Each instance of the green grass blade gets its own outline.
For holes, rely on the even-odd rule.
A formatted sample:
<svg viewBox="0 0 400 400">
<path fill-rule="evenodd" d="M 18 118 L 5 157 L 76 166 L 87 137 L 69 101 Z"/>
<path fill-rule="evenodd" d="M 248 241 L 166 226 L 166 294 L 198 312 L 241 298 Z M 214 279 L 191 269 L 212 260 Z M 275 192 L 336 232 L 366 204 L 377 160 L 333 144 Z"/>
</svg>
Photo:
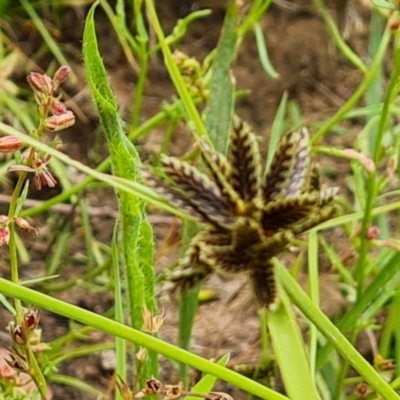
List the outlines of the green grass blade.
<svg viewBox="0 0 400 400">
<path fill-rule="evenodd" d="M 348 340 L 320 309 L 315 307 L 313 303 L 286 269 L 283 265 L 276 260 L 275 264 L 277 277 L 280 282 L 291 299 L 302 312 L 334 346 L 344 359 L 346 359 L 370 386 L 374 389 L 386 400 L 399 400 L 399 396 L 384 379 L 360 354 L 351 344 Z M 400 254 L 396 257 L 400 260 Z"/>
<path fill-rule="evenodd" d="M 62 301 L 44 294 L 0 278 L 0 293 L 6 296 L 11 296 L 19 299 L 27 304 L 31 304 L 39 308 L 45 309 L 70 319 L 92 327 L 114 336 L 123 338 L 128 341 L 152 350 L 176 361 L 183 362 L 196 369 L 215 376 L 220 379 L 233 384 L 237 387 L 266 400 L 288 400 L 288 397 L 278 393 L 258 383 L 235 372 L 214 363 L 201 357 L 186 351 L 152 336 L 97 314 Z"/>
<path fill-rule="evenodd" d="M 381 290 L 384 290 L 388 282 L 392 280 L 394 275 L 398 272 L 398 266 L 400 262 L 400 253 L 393 251 L 393 255 L 374 278 L 372 282 L 364 291 L 354 306 L 348 311 L 337 325 L 338 329 L 342 332 L 346 332 L 353 326 L 355 326 L 360 316 L 378 295 Z M 321 367 L 327 358 L 332 348 L 332 343 L 326 345 L 320 350 L 317 362 L 317 368 Z"/>
<path fill-rule="evenodd" d="M 324 236 L 320 236 L 319 241 L 328 257 L 331 264 L 337 270 L 340 275 L 342 280 L 347 284 L 351 286 L 355 286 L 355 281 L 352 275 L 345 266 L 342 262 L 339 256 L 333 248 L 333 247 L 329 245 L 323 237 Z"/>
<path fill-rule="evenodd" d="M 116 222 L 113 235 L 112 244 L 112 266 L 114 281 L 115 305 L 115 320 L 123 325 L 124 321 L 124 316 L 123 295 L 122 297 L 123 290 L 120 275 L 118 243 L 118 230 L 117 226 L 118 222 Z M 124 339 L 117 337 L 116 336 L 115 341 L 116 361 L 117 363 L 115 371 L 117 377 L 123 382 L 127 382 L 127 366 L 126 347 L 126 343 Z M 119 390 L 116 390 L 115 395 L 115 400 L 123 400 L 122 396 Z"/>
<path fill-rule="evenodd" d="M 178 328 L 179 326 L 178 341 L 179 347 L 186 350 L 190 349 L 190 343 L 193 325 L 198 305 L 199 292 L 201 288 L 201 283 L 199 283 L 182 294 L 179 301 L 179 317 Z M 185 221 L 183 232 L 183 252 L 187 248 L 192 238 L 198 231 L 196 224 Z M 187 389 L 189 382 L 188 367 L 186 363 L 181 363 L 179 367 L 179 376 Z"/>
<path fill-rule="evenodd" d="M 376 73 L 378 72 L 386 54 L 388 46 L 390 41 L 391 35 L 390 29 L 387 27 L 385 30 L 375 57 L 362 82 L 341 108 L 320 128 L 312 138 L 312 142 L 315 144 L 340 121 L 343 119 L 348 112 L 352 111 L 375 78 Z"/>
<path fill-rule="evenodd" d="M 61 152 L 18 131 L 0 121 L 0 131 L 20 139 L 29 146 L 33 146 L 47 154 L 51 155 L 66 164 L 74 167 L 78 170 L 98 180 L 107 184 L 116 189 L 122 190 L 129 194 L 136 196 L 148 203 L 149 203 L 183 219 L 189 219 L 193 220 L 184 213 L 171 206 L 152 190 L 145 185 L 123 178 L 102 173 L 87 166 L 73 159 Z M 55 204 L 60 201 L 60 198 L 66 199 L 70 197 L 72 193 L 65 197 L 62 195 L 57 197 L 57 201 L 48 201 L 45 207 L 36 207 L 36 213 L 46 210 L 50 205 Z M 86 180 L 84 184 L 78 184 L 77 186 L 80 192 L 87 184 Z M 34 215 L 25 210 L 23 216 Z"/>
<path fill-rule="evenodd" d="M 192 393 L 205 394 L 209 393 L 212 389 L 215 384 L 216 380 L 216 377 L 212 375 L 208 374 L 204 376 L 203 376 L 197 384 L 190 390 Z M 229 354 L 225 354 L 217 363 L 218 365 L 225 366 L 229 361 Z M 186 395 L 185 400 L 199 400 L 199 397 L 191 396 L 187 396 Z"/>
<path fill-rule="evenodd" d="M 273 67 L 269 57 L 263 31 L 259 23 L 254 25 L 254 32 L 256 40 L 257 48 L 261 64 L 264 70 L 268 76 L 275 80 L 279 79 L 280 77 L 279 73 Z"/>
<path fill-rule="evenodd" d="M 318 240 L 317 231 L 310 231 L 308 239 L 308 265 L 309 285 L 310 297 L 315 307 L 319 307 L 320 302 L 319 283 L 318 253 Z M 310 331 L 310 355 L 311 373 L 314 380 L 316 372 L 315 363 L 317 351 L 317 330 L 315 326 L 311 324 Z"/>
<path fill-rule="evenodd" d="M 64 56 L 59 47 L 57 43 L 50 34 L 41 19 L 36 12 L 30 1 L 24 0 L 20 0 L 23 7 L 30 17 L 32 22 L 33 22 L 49 48 L 52 53 L 60 65 L 69 65 L 67 60 Z M 70 77 L 71 76 L 73 82 L 76 82 L 77 78 L 72 70 Z"/>
<path fill-rule="evenodd" d="M 286 294 L 282 293 L 279 298 L 281 302 L 277 310 L 268 314 L 268 326 L 280 372 L 282 376 L 287 393 L 292 400 L 318 400 L 318 396 L 315 385 L 312 378 L 309 363 L 306 355 L 305 346 L 296 319 L 294 315 L 288 298 Z"/>
<path fill-rule="evenodd" d="M 189 92 L 177 66 L 172 56 L 172 54 L 164 35 L 152 0 L 145 0 L 147 7 L 150 21 L 158 38 L 161 49 L 164 56 L 165 65 L 170 75 L 172 81 L 177 91 L 182 102 L 182 105 L 185 111 L 187 120 L 191 126 L 195 129 L 195 134 L 204 137 L 208 137 L 202 120 L 191 97 Z"/>
<path fill-rule="evenodd" d="M 372 61 L 376 56 L 379 46 L 383 24 L 383 17 L 374 12 L 371 14 L 371 25 L 369 43 L 369 57 Z M 371 84 L 366 93 L 366 106 L 369 107 L 377 106 L 381 103 L 382 93 L 382 77 L 383 67 L 381 64 Z M 374 125 L 369 133 L 370 134 L 367 143 L 369 144 L 368 155 L 372 158 L 376 147 L 377 133 L 377 127 Z M 368 116 L 366 121 L 367 123 L 375 116 Z"/>
<path fill-rule="evenodd" d="M 100 391 L 96 389 L 91 385 L 84 382 L 80 379 L 65 375 L 57 374 L 52 374 L 51 377 L 51 382 L 76 388 L 89 394 L 96 397 L 96 399 L 105 400 L 106 398 Z"/>
<path fill-rule="evenodd" d="M 356 68 L 365 73 L 366 73 L 367 67 L 359 56 L 350 48 L 342 37 L 336 24 L 333 18 L 330 14 L 323 0 L 313 0 L 314 4 L 324 21 L 326 27 L 334 42 L 338 49 L 344 57 L 348 59 Z"/>
</svg>

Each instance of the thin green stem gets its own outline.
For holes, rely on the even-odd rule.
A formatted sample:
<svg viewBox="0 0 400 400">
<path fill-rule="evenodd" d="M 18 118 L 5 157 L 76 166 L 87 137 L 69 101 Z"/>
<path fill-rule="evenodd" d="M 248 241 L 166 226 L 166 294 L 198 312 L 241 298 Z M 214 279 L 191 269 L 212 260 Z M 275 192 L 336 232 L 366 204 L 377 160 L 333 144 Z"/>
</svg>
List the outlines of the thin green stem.
<svg viewBox="0 0 400 400">
<path fill-rule="evenodd" d="M 47 384 L 42 372 L 42 371 L 37 362 L 36 357 L 32 350 L 32 347 L 28 344 L 25 349 L 28 362 L 30 369 L 29 375 L 33 380 L 40 393 L 43 400 L 47 400 Z"/>
<path fill-rule="evenodd" d="M 60 49 L 58 43 L 54 39 L 52 35 L 50 34 L 43 21 L 36 12 L 34 7 L 30 1 L 26 0 L 20 0 L 20 2 L 27 13 L 31 19 L 32 22 L 36 27 L 38 31 L 41 35 L 44 41 L 60 65 L 69 65 L 64 55 Z M 77 80 L 76 75 L 71 71 L 71 78 L 74 84 Z"/>
<path fill-rule="evenodd" d="M 359 297 L 363 291 L 366 277 L 366 262 L 368 253 L 369 243 L 367 239 L 367 234 L 372 216 L 372 212 L 377 194 L 377 177 L 376 172 L 372 172 L 369 176 L 366 183 L 367 193 L 366 201 L 360 236 L 361 244 L 360 242 L 359 257 L 357 265 L 357 288 Z M 380 161 L 382 149 L 382 139 L 388 123 L 390 114 L 390 106 L 392 103 L 399 90 L 398 82 L 398 78 L 400 71 L 400 49 L 397 47 L 394 57 L 394 67 L 384 101 L 376 136 L 376 140 L 371 140 L 374 145 L 371 150 L 375 166 Z"/>
<path fill-rule="evenodd" d="M 260 320 L 260 326 L 261 348 L 261 358 L 259 364 L 259 366 L 265 366 L 270 364 L 271 360 L 269 354 L 268 328 L 267 319 L 267 312 L 265 308 L 260 308 L 258 311 L 259 316 Z M 257 375 L 254 377 L 257 378 Z"/>
<path fill-rule="evenodd" d="M 20 198 L 27 175 L 27 172 L 21 172 L 19 176 L 10 201 L 8 215 L 10 233 L 9 250 L 11 277 L 12 282 L 19 283 L 18 256 L 16 241 L 16 235 L 14 218 L 16 217 L 15 212 L 17 208 L 19 198 Z M 15 317 L 18 324 L 21 324 L 23 319 L 23 313 L 21 301 L 17 300 L 15 302 L 15 307 L 16 313 Z M 34 148 L 31 148 L 27 161 L 28 166 L 33 157 L 34 152 Z"/>
<path fill-rule="evenodd" d="M 13 220 L 17 206 L 18 200 L 21 194 L 27 174 L 26 172 L 22 172 L 19 177 L 10 202 L 8 217 L 10 221 L 9 227 L 10 231 L 9 252 L 10 259 L 11 277 L 12 282 L 19 284 L 18 258 L 16 240 L 15 224 Z M 28 342 L 24 348 L 30 370 L 29 373 L 44 400 L 47 399 L 47 386 L 44 377 L 29 343 Z M 14 299 L 16 313 L 15 317 L 18 325 L 21 325 L 23 320 L 23 311 L 22 304 L 20 299 Z M 28 164 L 33 155 L 34 149 L 32 147 L 28 160 Z"/>
<path fill-rule="evenodd" d="M 346 43 L 342 37 L 336 25 L 334 20 L 327 9 L 325 5 L 323 0 L 313 0 L 314 4 L 324 21 L 325 25 L 333 40 L 335 44 L 344 57 L 348 59 L 355 67 L 364 73 L 367 73 L 367 68 L 361 59 Z"/>
<path fill-rule="evenodd" d="M 132 112 L 132 116 L 129 131 L 130 132 L 129 136 L 133 133 L 139 124 L 139 121 L 141 106 L 143 99 L 144 92 L 147 80 L 147 76 L 149 65 L 149 56 L 147 52 L 142 58 L 141 62 L 139 75 L 135 89 L 135 93 L 133 101 Z"/>
<path fill-rule="evenodd" d="M 379 344 L 379 353 L 384 359 L 389 357 L 392 345 L 392 339 L 398 325 L 398 317 L 400 309 L 400 294 L 397 294 L 389 306 L 389 310 L 383 326 L 381 337 Z M 399 376 L 399 371 L 400 367 L 399 360 L 395 360 L 395 363 L 397 371 L 396 376 Z"/>
<path fill-rule="evenodd" d="M 266 12 L 272 3 L 272 0 L 257 0 L 252 2 L 252 6 L 250 10 L 247 14 L 244 20 L 238 29 L 238 38 L 243 39 L 248 32 L 253 28 Z"/>
<path fill-rule="evenodd" d="M 357 292 L 359 297 L 363 293 L 366 275 L 366 262 L 368 253 L 369 243 L 367 239 L 367 233 L 370 223 L 372 216 L 372 210 L 374 205 L 376 194 L 375 186 L 376 180 L 376 173 L 371 173 L 367 180 L 366 186 L 368 188 L 366 201 L 360 236 L 361 240 L 359 251 L 359 257 L 356 270 L 357 278 Z"/>
<path fill-rule="evenodd" d="M 320 300 L 319 285 L 318 257 L 318 242 L 317 231 L 310 231 L 308 241 L 309 242 L 308 251 L 308 271 L 309 277 L 310 297 L 313 303 L 317 307 L 319 307 Z M 311 376 L 315 381 L 316 370 L 315 363 L 316 365 L 317 343 L 317 330 L 315 326 L 311 324 L 310 331 L 310 362 Z"/>
<path fill-rule="evenodd" d="M 369 70 L 367 71 L 363 80 L 357 89 L 352 95 L 330 120 L 321 127 L 312 138 L 312 142 L 316 143 L 337 123 L 344 118 L 347 113 L 352 110 L 375 78 L 376 74 L 379 70 L 381 64 L 384 58 L 391 36 L 390 28 L 386 28 L 381 40 L 380 45 L 377 51 L 376 56 Z"/>
<path fill-rule="evenodd" d="M 197 134 L 201 137 L 208 137 L 207 133 L 200 115 L 195 106 L 195 104 L 188 90 L 176 64 L 173 59 L 171 51 L 166 41 L 152 0 L 146 0 L 146 3 L 150 19 L 159 41 L 164 57 L 166 66 L 169 72 L 174 85 L 177 90 L 182 101 L 182 104 L 186 112 L 188 120 L 192 122 Z"/>
<path fill-rule="evenodd" d="M 18 261 L 17 256 L 16 240 L 15 225 L 14 223 L 10 223 L 9 226 L 10 231 L 9 252 L 10 260 L 11 278 L 12 282 L 18 283 L 19 281 Z M 17 298 L 15 301 L 15 308 L 16 314 L 15 316 L 18 324 L 22 323 L 22 304 Z"/>
</svg>

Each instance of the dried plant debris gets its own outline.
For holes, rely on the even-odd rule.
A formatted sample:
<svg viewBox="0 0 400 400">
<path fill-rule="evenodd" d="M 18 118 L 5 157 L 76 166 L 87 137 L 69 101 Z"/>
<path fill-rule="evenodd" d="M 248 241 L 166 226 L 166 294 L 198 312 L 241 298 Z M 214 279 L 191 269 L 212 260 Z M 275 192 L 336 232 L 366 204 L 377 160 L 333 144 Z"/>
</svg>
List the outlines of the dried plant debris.
<svg viewBox="0 0 400 400">
<path fill-rule="evenodd" d="M 178 268 L 170 272 L 167 279 L 178 284 L 185 290 L 207 277 L 214 270 L 229 273 L 247 273 L 259 306 L 270 307 L 276 299 L 276 286 L 274 276 L 272 258 L 285 250 L 296 236 L 335 216 L 339 210 L 332 200 L 337 192 L 336 188 L 320 189 L 317 169 L 310 166 L 310 145 L 309 134 L 306 128 L 290 132 L 282 136 L 268 172 L 264 174 L 257 139 L 247 124 L 234 116 L 227 157 L 212 150 L 207 143 L 201 143 L 202 156 L 208 176 L 189 164 L 172 157 L 162 156 L 161 160 L 164 176 L 158 176 L 144 169 L 143 179 L 177 208 L 184 211 L 205 225 L 205 229 L 194 237 Z"/>
<path fill-rule="evenodd" d="M 205 394 L 188 391 L 183 390 L 183 382 L 180 382 L 176 385 L 165 384 L 154 378 L 146 380 L 145 387 L 132 396 L 125 383 L 118 382 L 118 386 L 120 390 L 121 394 L 127 394 L 126 398 L 133 399 L 140 399 L 147 396 L 157 396 L 163 400 L 170 400 L 179 399 L 187 396 L 192 397 L 196 397 L 200 399 L 211 400 L 234 400 L 229 394 L 222 392 L 210 392 Z"/>
</svg>

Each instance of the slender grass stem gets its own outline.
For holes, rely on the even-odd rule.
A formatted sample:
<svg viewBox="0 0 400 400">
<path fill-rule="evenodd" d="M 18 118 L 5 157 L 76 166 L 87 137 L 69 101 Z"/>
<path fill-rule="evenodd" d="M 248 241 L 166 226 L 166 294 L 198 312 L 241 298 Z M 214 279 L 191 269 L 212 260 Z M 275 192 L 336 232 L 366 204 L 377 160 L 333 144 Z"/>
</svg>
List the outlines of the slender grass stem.
<svg viewBox="0 0 400 400">
<path fill-rule="evenodd" d="M 391 36 L 390 28 L 386 28 L 384 32 L 378 49 L 376 53 L 376 56 L 367 72 L 366 73 L 362 82 L 341 108 L 336 112 L 334 116 L 327 121 L 315 134 L 312 139 L 312 143 L 317 143 L 332 127 L 343 119 L 348 112 L 352 110 L 361 98 L 375 78 L 377 72 L 378 72 L 387 50 Z"/>
</svg>

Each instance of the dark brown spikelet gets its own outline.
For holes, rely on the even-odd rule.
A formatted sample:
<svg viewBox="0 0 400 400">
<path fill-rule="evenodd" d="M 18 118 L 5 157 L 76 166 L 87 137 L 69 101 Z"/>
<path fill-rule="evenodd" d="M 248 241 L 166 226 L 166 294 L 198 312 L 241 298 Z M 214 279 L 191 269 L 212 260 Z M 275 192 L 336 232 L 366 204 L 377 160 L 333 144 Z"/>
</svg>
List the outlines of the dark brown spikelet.
<svg viewBox="0 0 400 400">
<path fill-rule="evenodd" d="M 274 274 L 274 267 L 272 261 L 267 261 L 263 264 L 259 265 L 253 270 L 249 274 L 250 282 L 252 286 L 253 291 L 257 301 L 260 307 L 270 308 L 275 302 L 277 293 L 276 284 Z"/>
<path fill-rule="evenodd" d="M 308 130 L 305 127 L 297 131 L 293 131 L 283 135 L 279 143 L 268 173 L 266 176 L 263 191 L 264 201 L 268 202 L 272 200 L 297 196 L 302 190 L 305 185 L 309 170 L 310 159 L 309 150 L 310 147 Z"/>
<path fill-rule="evenodd" d="M 193 264 L 188 265 L 180 264 L 178 268 L 169 273 L 165 274 L 165 279 L 170 282 L 173 282 L 176 286 L 173 291 L 177 289 L 184 292 L 190 289 L 198 283 L 204 280 L 213 272 L 213 268 L 208 265 L 203 263 Z"/>
<path fill-rule="evenodd" d="M 329 187 L 331 188 L 327 188 L 320 191 L 320 207 L 324 207 L 326 205 L 331 202 L 338 193 L 339 189 L 338 187 Z"/>
<path fill-rule="evenodd" d="M 205 164 L 212 176 L 213 180 L 222 191 L 226 186 L 226 181 L 230 175 L 230 166 L 226 158 L 223 154 L 215 152 L 205 140 L 201 140 L 200 145 L 202 158 Z"/>
<path fill-rule="evenodd" d="M 314 208 L 312 214 L 300 221 L 296 222 L 291 225 L 291 229 L 293 233 L 297 235 L 302 233 L 334 217 L 339 214 L 339 207 L 335 204 L 329 205 L 322 208 Z"/>
<path fill-rule="evenodd" d="M 228 160 L 232 169 L 230 177 L 230 182 L 234 190 L 239 194 L 240 198 L 246 202 L 250 202 L 257 198 L 261 198 L 261 165 L 260 154 L 256 136 L 251 132 L 249 125 L 244 122 L 235 116 L 233 120 L 233 125 L 228 156 Z"/>
<path fill-rule="evenodd" d="M 155 190 L 160 195 L 167 200 L 177 208 L 192 216 L 202 223 L 209 221 L 204 214 L 198 211 L 196 207 L 192 205 L 190 200 L 178 190 L 174 188 L 167 184 L 158 177 L 148 170 L 146 168 L 140 167 L 140 171 L 141 177 L 144 182 Z"/>
<path fill-rule="evenodd" d="M 321 190 L 317 170 L 310 171 L 310 143 L 307 129 L 290 132 L 282 136 L 270 168 L 263 182 L 259 149 L 257 139 L 248 126 L 238 118 L 234 117 L 227 158 L 213 151 L 206 142 L 200 142 L 203 160 L 208 172 L 208 176 L 189 164 L 164 155 L 161 159 L 164 176 L 159 178 L 146 171 L 143 176 L 147 183 L 174 205 L 208 226 L 193 238 L 178 268 L 165 274 L 168 280 L 185 290 L 204 279 L 214 270 L 229 273 L 247 273 L 259 306 L 271 309 L 276 299 L 276 288 L 272 259 L 288 248 L 296 236 L 337 215 L 338 209 L 332 201 L 337 191 L 336 187 Z"/>
<path fill-rule="evenodd" d="M 216 269 L 222 271 L 226 273 L 234 273 L 243 272 L 248 270 L 252 268 L 252 263 L 253 259 L 252 255 L 245 251 L 239 253 L 231 246 L 220 247 L 218 246 L 204 246 L 201 252 L 201 257 L 207 264 L 211 265 Z"/>
<path fill-rule="evenodd" d="M 315 165 L 313 165 L 311 169 L 310 175 L 309 178 L 308 191 L 320 191 L 320 181 L 319 170 L 317 166 Z"/>
<path fill-rule="evenodd" d="M 263 227 L 267 231 L 281 229 L 286 229 L 290 228 L 290 225 L 307 218 L 320 201 L 319 195 L 315 193 L 306 193 L 297 197 L 284 199 L 284 200 L 278 200 L 268 203 L 264 208 L 261 222 Z"/>
<path fill-rule="evenodd" d="M 175 283 L 179 288 L 180 290 L 185 291 L 193 287 L 194 285 L 203 280 L 213 271 L 212 267 L 199 260 L 199 246 L 193 243 L 186 252 L 184 257 L 179 261 L 179 267 L 166 273 L 165 276 L 167 281 Z"/>
<path fill-rule="evenodd" d="M 173 182 L 190 202 L 193 207 L 207 219 L 210 223 L 220 227 L 227 228 L 232 227 L 234 220 L 229 205 L 226 200 L 222 195 L 218 186 L 205 175 L 201 173 L 194 167 L 185 162 L 183 162 L 171 157 L 163 156 L 161 160 L 165 173 Z"/>
<path fill-rule="evenodd" d="M 222 195 L 231 206 L 232 210 L 236 209 L 236 204 L 239 199 L 239 194 L 235 191 L 230 182 L 231 172 L 232 169 L 230 165 L 224 155 L 214 152 L 206 141 L 200 142 L 202 150 L 202 156 L 203 160 L 213 179 L 213 180 L 220 189 Z"/>
</svg>

